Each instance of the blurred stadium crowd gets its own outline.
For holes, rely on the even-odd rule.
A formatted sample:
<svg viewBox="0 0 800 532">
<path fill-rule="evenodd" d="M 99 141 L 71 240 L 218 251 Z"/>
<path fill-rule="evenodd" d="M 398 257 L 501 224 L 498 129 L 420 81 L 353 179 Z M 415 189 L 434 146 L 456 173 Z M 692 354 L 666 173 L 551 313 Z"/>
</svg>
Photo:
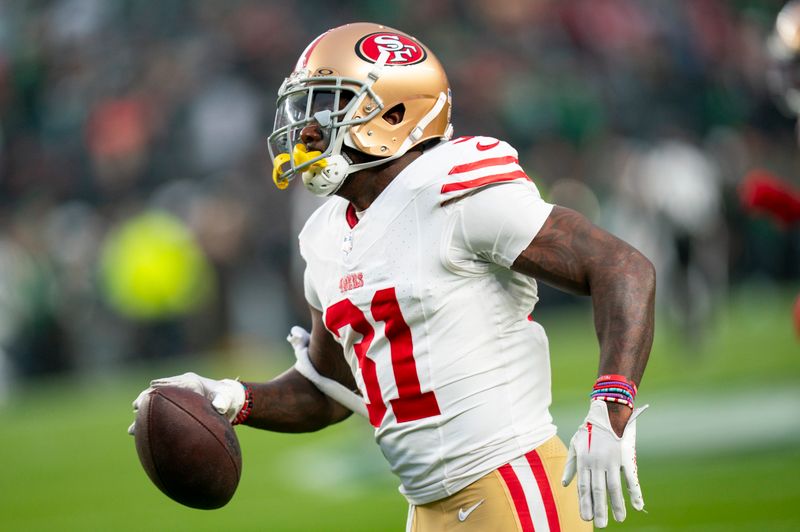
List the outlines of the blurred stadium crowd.
<svg viewBox="0 0 800 532">
<path fill-rule="evenodd" d="M 455 135 L 482 134 L 506 139 L 518 148 L 523 165 L 550 201 L 573 207 L 641 248 L 658 265 L 662 316 L 673 318 L 693 342 L 729 288 L 756 276 L 779 283 L 800 278 L 800 240 L 797 233 L 742 214 L 735 189 L 747 172 L 760 167 L 797 182 L 799 162 L 793 121 L 781 113 L 765 79 L 771 63 L 764 44 L 782 2 L 747 0 L 570 0 L 429 0 L 425 2 L 319 1 L 55 0 L 0 3 L 0 373 L 7 380 L 81 368 L 109 368 L 125 361 L 226 348 L 242 342 L 280 342 L 291 324 L 308 319 L 299 288 L 295 234 L 316 200 L 297 183 L 283 194 L 270 184 L 266 137 L 271 130 L 275 92 L 307 43 L 323 30 L 349 21 L 372 20 L 404 30 L 423 40 L 445 64 L 453 87 Z M 543 304 L 559 298 L 547 291 Z"/>
</svg>

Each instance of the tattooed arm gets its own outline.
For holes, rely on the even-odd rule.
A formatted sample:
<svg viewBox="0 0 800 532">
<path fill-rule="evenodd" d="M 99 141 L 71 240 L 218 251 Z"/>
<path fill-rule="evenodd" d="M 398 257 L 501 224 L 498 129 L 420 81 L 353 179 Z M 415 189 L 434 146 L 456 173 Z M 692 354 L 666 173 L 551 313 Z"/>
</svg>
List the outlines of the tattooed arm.
<svg viewBox="0 0 800 532">
<path fill-rule="evenodd" d="M 649 260 L 628 244 L 594 225 L 576 211 L 556 206 L 535 238 L 511 266 L 513 270 L 536 278 L 559 289 L 575 294 L 591 296 L 596 330 L 600 348 L 599 374 L 622 374 L 639 384 L 641 380 L 652 344 L 654 327 L 655 270 Z M 626 406 L 608 403 L 609 415 L 614 429 L 620 436 L 632 411 Z"/>
<path fill-rule="evenodd" d="M 352 412 L 320 391 L 306 378 L 292 368 L 269 382 L 261 384 L 249 383 L 253 391 L 253 411 L 244 424 L 267 430 L 282 432 L 309 432 L 318 430 L 343 420 Z M 309 357 L 314 366 L 321 375 L 336 380 L 352 390 L 356 388 L 355 382 L 343 355 L 341 347 L 333 338 L 324 326 L 321 312 L 311 307 L 312 329 L 309 347 Z"/>
</svg>

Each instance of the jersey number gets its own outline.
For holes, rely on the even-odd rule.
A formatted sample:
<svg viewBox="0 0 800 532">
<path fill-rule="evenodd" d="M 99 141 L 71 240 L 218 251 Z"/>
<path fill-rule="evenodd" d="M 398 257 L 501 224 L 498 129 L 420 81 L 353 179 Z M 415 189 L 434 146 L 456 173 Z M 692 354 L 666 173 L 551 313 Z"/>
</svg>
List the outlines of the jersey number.
<svg viewBox="0 0 800 532">
<path fill-rule="evenodd" d="M 385 321 L 385 334 L 390 346 L 392 368 L 398 391 L 398 397 L 389 401 L 398 422 L 408 422 L 441 414 L 433 391 L 422 392 L 414 358 L 411 332 L 401 312 L 394 287 L 376 291 L 371 303 L 371 311 L 374 321 Z M 370 422 L 375 428 L 379 426 L 387 410 L 379 384 L 376 362 L 368 357 L 367 353 L 374 337 L 374 330 L 361 310 L 348 299 L 344 299 L 328 308 L 325 319 L 327 328 L 338 336 L 341 328 L 348 325 L 362 336 L 361 341 L 353 345 L 366 388 L 368 402 L 367 406 Z"/>
</svg>

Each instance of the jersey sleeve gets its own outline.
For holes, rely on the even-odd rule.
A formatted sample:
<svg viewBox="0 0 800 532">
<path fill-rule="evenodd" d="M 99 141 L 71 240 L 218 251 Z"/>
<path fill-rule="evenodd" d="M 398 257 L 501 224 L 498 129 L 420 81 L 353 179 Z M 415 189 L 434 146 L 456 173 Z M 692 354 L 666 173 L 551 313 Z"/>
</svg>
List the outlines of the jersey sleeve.
<svg viewBox="0 0 800 532">
<path fill-rule="evenodd" d="M 308 241 L 307 243 L 308 233 L 305 226 L 298 237 L 299 251 L 302 258 L 306 265 L 304 271 L 303 275 L 304 295 L 307 303 L 316 309 L 322 311 L 323 307 L 317 291 L 314 286 L 313 281 L 313 277 L 309 263 L 309 258 L 307 257 Z"/>
<path fill-rule="evenodd" d="M 479 191 L 460 200 L 453 236 L 450 246 L 451 258 L 456 262 L 464 262 L 470 256 L 508 268 L 531 242 L 538 233 L 552 210 L 553 206 L 542 199 L 535 185 L 529 179 L 512 181 L 483 188 Z"/>
<path fill-rule="evenodd" d="M 313 307 L 318 310 L 322 311 L 322 304 L 318 295 L 312 284 L 311 276 L 307 267 L 304 273 L 304 292 L 306 301 Z"/>
</svg>

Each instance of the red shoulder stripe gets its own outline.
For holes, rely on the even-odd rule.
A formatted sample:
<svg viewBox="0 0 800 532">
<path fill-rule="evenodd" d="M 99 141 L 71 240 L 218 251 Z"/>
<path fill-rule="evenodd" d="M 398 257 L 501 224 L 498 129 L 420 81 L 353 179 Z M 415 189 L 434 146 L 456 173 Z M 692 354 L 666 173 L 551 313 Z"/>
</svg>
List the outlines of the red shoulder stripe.
<svg viewBox="0 0 800 532">
<path fill-rule="evenodd" d="M 473 136 L 463 136 L 451 141 L 455 144 L 457 144 L 465 142 L 473 138 L 476 138 Z"/>
<path fill-rule="evenodd" d="M 462 190 L 466 190 L 483 186 L 488 184 L 509 181 L 522 178 L 528 179 L 528 177 L 523 170 L 517 170 L 517 171 L 506 173 L 487 176 L 463 182 L 449 183 L 442 186 L 441 194 Z"/>
<path fill-rule="evenodd" d="M 483 159 L 481 160 L 455 166 L 449 171 L 448 175 L 468 172 L 474 170 L 492 166 L 496 166 L 514 163 L 519 163 L 518 158 L 513 156 L 505 156 L 503 157 L 499 157 Z"/>
</svg>

